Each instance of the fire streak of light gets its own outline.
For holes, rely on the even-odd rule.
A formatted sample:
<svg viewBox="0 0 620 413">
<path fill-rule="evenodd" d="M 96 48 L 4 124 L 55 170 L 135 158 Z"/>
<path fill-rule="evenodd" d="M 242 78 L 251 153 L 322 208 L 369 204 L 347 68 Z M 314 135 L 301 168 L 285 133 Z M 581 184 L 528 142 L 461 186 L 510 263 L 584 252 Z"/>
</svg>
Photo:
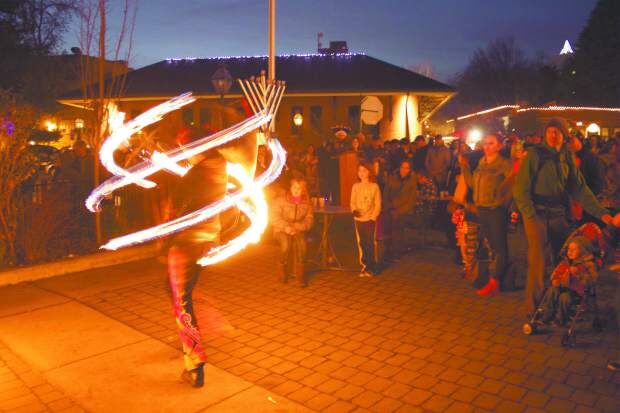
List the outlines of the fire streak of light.
<svg viewBox="0 0 620 413">
<path fill-rule="evenodd" d="M 112 155 L 121 145 L 126 144 L 131 136 L 145 127 L 162 119 L 164 115 L 196 100 L 188 92 L 152 108 L 128 122 L 124 123 L 124 113 L 112 110 L 108 118 L 109 126 L 112 133 L 101 146 L 100 157 L 102 163 L 114 176 L 110 178 L 94 189 L 85 202 L 88 209 L 94 212 L 98 210 L 102 200 L 114 191 L 127 185 L 134 184 L 146 188 L 155 187 L 155 183 L 144 178 L 164 169 L 181 176 L 189 170 L 178 163 L 196 155 L 239 138 L 257 128 L 269 124 L 273 116 L 267 108 L 231 127 L 178 148 L 164 153 L 154 152 L 151 158 L 129 168 L 125 169 L 116 164 Z M 271 164 L 259 177 L 252 179 L 240 164 L 227 163 L 227 172 L 240 186 L 229 185 L 229 192 L 220 200 L 174 220 L 143 230 L 112 239 L 100 248 L 112 250 L 146 242 L 176 233 L 206 220 L 232 207 L 236 207 L 250 219 L 250 225 L 242 234 L 225 244 L 212 249 L 197 262 L 201 265 L 212 265 L 234 255 L 249 244 L 258 242 L 268 223 L 268 209 L 262 189 L 273 181 L 280 175 L 286 160 L 286 152 L 277 140 L 270 138 L 268 145 L 273 155 Z"/>
</svg>

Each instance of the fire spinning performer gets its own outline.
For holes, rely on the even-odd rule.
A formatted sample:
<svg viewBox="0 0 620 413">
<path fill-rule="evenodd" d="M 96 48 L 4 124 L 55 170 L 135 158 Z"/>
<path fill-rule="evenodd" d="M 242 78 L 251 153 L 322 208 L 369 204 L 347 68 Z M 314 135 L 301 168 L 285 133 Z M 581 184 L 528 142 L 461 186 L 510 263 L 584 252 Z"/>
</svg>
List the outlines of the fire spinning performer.
<svg viewBox="0 0 620 413">
<path fill-rule="evenodd" d="M 183 349 L 185 369 L 181 378 L 194 387 L 202 387 L 204 383 L 204 366 L 206 358 L 193 308 L 192 293 L 202 269 L 197 263 L 198 259 L 219 243 L 221 228 L 220 217 L 217 215 L 172 237 L 168 251 L 168 274 L 177 326 Z M 212 153 L 207 152 L 188 159 L 191 169 L 175 186 L 172 195 L 173 210 L 180 215 L 193 211 L 218 200 L 226 193 L 226 160 L 216 152 Z"/>
<path fill-rule="evenodd" d="M 134 183 L 148 189 L 157 185 L 145 178 L 162 169 L 181 176 L 180 182 L 175 180 L 171 202 L 176 218 L 153 227 L 112 239 L 101 248 L 115 249 L 156 239 L 168 235 L 168 273 L 176 322 L 183 349 L 185 368 L 181 378 L 194 387 L 202 387 L 204 383 L 204 366 L 206 358 L 193 308 L 192 293 L 200 275 L 200 267 L 218 262 L 239 251 L 249 243 L 257 242 L 267 223 L 268 210 L 260 189 L 276 179 L 285 163 L 285 152 L 275 138 L 267 142 L 273 152 L 272 162 L 259 177 L 254 177 L 258 146 L 257 134 L 251 132 L 259 126 L 264 134 L 273 123 L 273 117 L 281 101 L 285 87 L 284 82 L 266 82 L 264 72 L 258 79 L 238 80 L 247 99 L 240 113 L 230 106 L 221 109 L 221 131 L 209 136 L 196 132 L 177 137 L 180 148 L 163 154 L 154 152 L 150 159 L 125 170 L 114 162 L 113 153 L 136 132 L 160 119 L 163 115 L 195 101 L 191 94 L 183 94 L 151 109 L 124 124 L 124 114 L 115 112 L 108 118 L 112 134 L 104 141 L 100 153 L 102 164 L 114 175 L 94 189 L 86 201 L 87 208 L 94 212 L 98 210 L 102 199 L 117 189 Z M 238 206 L 234 213 L 244 212 L 251 224 L 242 233 L 223 245 L 219 245 L 222 232 L 220 214 L 234 205 Z M 224 129 L 232 120 L 239 122 L 229 128 Z M 228 173 L 236 180 L 237 184 L 229 182 Z"/>
<path fill-rule="evenodd" d="M 204 366 L 206 358 L 192 302 L 192 292 L 199 278 L 202 268 L 197 262 L 212 249 L 221 243 L 222 224 L 220 215 L 216 215 L 169 238 L 168 259 L 168 274 L 176 323 L 183 350 L 185 369 L 182 374 L 182 379 L 193 387 L 202 387 L 204 383 Z M 227 161 L 241 165 L 251 177 L 255 173 L 258 145 L 255 133 L 251 133 L 227 145 L 199 154 L 188 159 L 190 169 L 180 180 L 175 182 L 172 192 L 172 207 L 175 215 L 183 215 L 199 209 L 222 199 L 227 193 L 228 176 L 226 170 Z M 177 140 L 180 145 L 184 145 L 206 134 L 195 130 L 188 133 L 185 129 Z M 227 108 L 229 117 L 235 116 L 231 108 Z"/>
</svg>

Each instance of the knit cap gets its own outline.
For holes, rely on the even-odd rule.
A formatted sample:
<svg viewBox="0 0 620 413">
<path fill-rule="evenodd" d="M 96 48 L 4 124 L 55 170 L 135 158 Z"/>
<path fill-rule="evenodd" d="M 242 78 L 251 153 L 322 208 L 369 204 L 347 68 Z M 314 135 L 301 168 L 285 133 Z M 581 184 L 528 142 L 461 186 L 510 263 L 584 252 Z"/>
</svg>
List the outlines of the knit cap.
<svg viewBox="0 0 620 413">
<path fill-rule="evenodd" d="M 580 250 L 582 254 L 587 253 L 591 253 L 591 241 L 585 237 L 581 236 L 577 236 L 572 238 L 571 238 L 569 242 L 571 243 L 575 243 L 580 246 Z"/>
<path fill-rule="evenodd" d="M 559 118 L 551 118 L 544 127 L 542 136 L 544 137 L 545 133 L 548 128 L 553 127 L 558 128 L 562 134 L 565 138 L 569 136 L 568 129 L 566 123 L 563 119 Z"/>
</svg>

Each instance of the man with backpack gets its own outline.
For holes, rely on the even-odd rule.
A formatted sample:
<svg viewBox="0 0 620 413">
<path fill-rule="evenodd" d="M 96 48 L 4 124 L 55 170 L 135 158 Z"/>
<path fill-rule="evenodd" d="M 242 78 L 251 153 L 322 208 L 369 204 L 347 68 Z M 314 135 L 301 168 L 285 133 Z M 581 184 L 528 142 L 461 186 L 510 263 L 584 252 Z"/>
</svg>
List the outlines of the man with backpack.
<svg viewBox="0 0 620 413">
<path fill-rule="evenodd" d="M 612 217 L 600 204 L 588 187 L 564 141 L 570 137 L 559 120 L 553 119 L 544 128 L 544 140 L 542 144 L 528 148 L 528 153 L 519 169 L 514 188 L 514 199 L 518 208 L 522 215 L 528 246 L 528 265 L 526 287 L 526 314 L 532 314 L 540 301 L 544 288 L 544 275 L 547 257 L 545 250 L 546 244 L 550 243 L 555 258 L 570 231 L 566 215 L 566 211 L 570 197 L 581 203 L 586 211 L 608 225 L 612 223 Z"/>
</svg>

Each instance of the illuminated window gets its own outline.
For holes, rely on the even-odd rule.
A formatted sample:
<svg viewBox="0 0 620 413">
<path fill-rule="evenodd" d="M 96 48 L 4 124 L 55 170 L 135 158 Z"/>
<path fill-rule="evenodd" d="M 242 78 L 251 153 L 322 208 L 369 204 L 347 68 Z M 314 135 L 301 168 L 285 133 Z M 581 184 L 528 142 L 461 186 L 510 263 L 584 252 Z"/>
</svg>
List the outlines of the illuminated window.
<svg viewBox="0 0 620 413">
<path fill-rule="evenodd" d="M 298 135 L 301 133 L 303 124 L 303 108 L 300 106 L 293 106 L 291 109 L 291 133 L 294 135 Z M 298 115 L 302 116 L 301 117 L 302 123 L 299 123 L 300 118 Z M 296 124 L 296 122 L 298 123 L 300 124 Z"/>
<path fill-rule="evenodd" d="M 311 106 L 310 109 L 310 123 L 312 130 L 316 133 L 321 133 L 322 131 L 322 118 L 323 114 L 322 107 L 320 106 Z"/>
<path fill-rule="evenodd" d="M 360 121 L 361 123 L 360 114 L 360 105 L 348 106 L 348 115 L 349 125 L 351 129 L 351 134 L 354 135 L 358 134 L 360 130 Z"/>
<path fill-rule="evenodd" d="M 199 114 L 200 124 L 201 127 L 205 127 L 206 125 L 210 125 L 212 121 L 212 114 L 211 109 L 206 107 L 202 107 Z"/>
<path fill-rule="evenodd" d="M 194 121 L 193 110 L 192 108 L 188 108 L 183 110 L 182 115 L 183 124 L 188 127 L 194 126 Z"/>
</svg>

